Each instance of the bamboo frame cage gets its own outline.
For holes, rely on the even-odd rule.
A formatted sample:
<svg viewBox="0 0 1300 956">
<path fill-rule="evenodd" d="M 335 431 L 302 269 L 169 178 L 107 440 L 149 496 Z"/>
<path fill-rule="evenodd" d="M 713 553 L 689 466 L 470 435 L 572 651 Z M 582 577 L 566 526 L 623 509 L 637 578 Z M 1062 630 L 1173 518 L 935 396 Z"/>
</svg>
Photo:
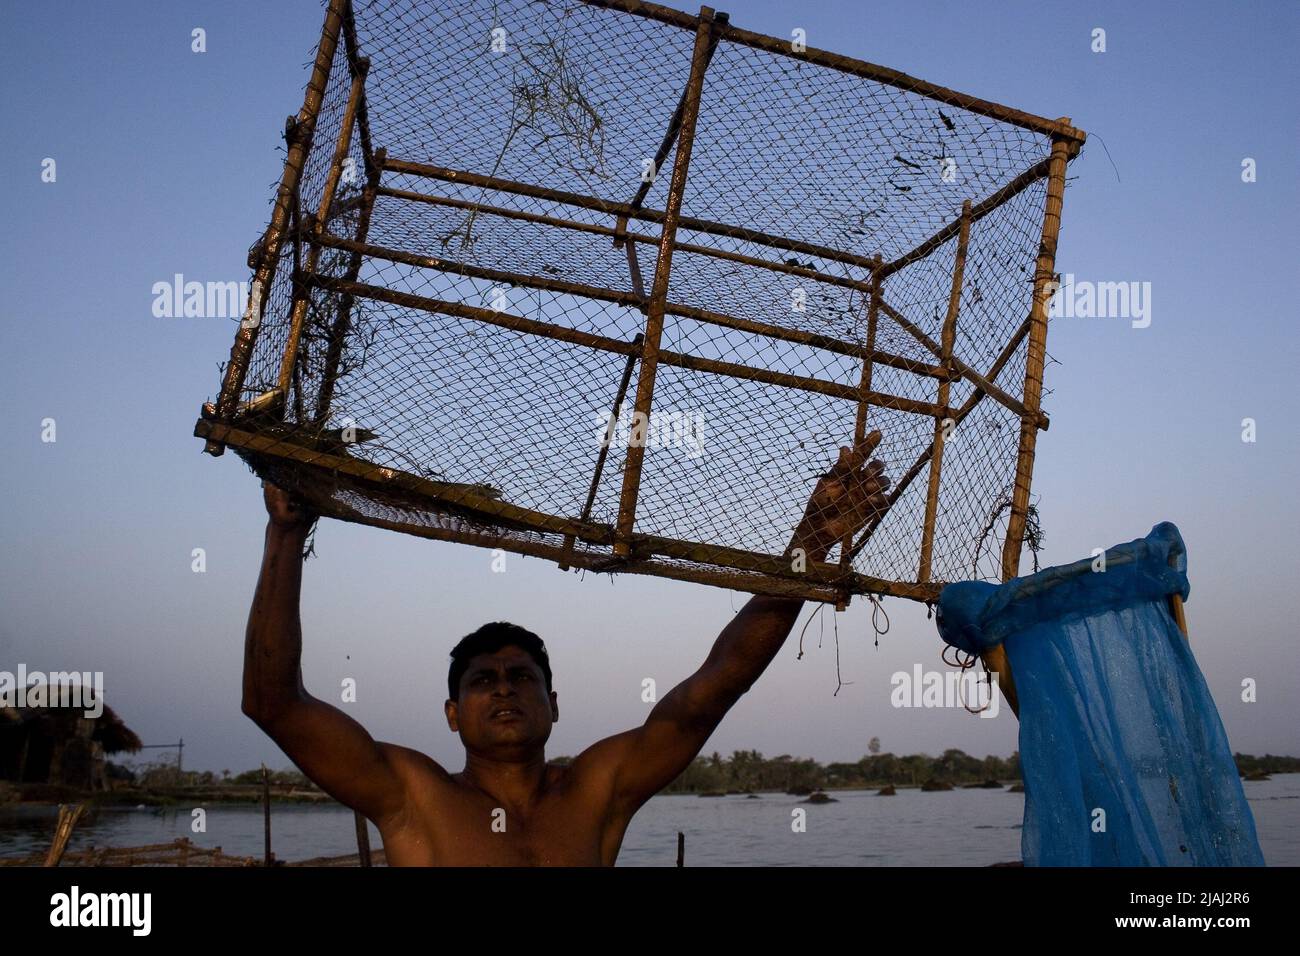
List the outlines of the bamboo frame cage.
<svg viewBox="0 0 1300 956">
<path fill-rule="evenodd" d="M 1085 140 L 1066 118 L 1049 120 L 937 86 L 882 67 L 739 28 L 707 6 L 696 15 L 633 0 L 470 0 L 458 3 L 330 0 L 303 107 L 286 125 L 287 156 L 269 227 L 250 252 L 253 288 L 216 400 L 205 404 L 194 432 L 213 456 L 230 447 L 260 475 L 299 494 L 324 515 L 423 536 L 542 556 L 569 568 L 654 574 L 748 591 L 839 602 L 869 592 L 932 602 L 946 580 L 1014 577 L 1022 551 L 1040 409 L 1047 315 L 1066 168 Z M 892 480 L 889 510 L 821 561 L 799 568 L 783 554 L 818 474 L 869 429 L 883 433 L 877 453 Z"/>
</svg>

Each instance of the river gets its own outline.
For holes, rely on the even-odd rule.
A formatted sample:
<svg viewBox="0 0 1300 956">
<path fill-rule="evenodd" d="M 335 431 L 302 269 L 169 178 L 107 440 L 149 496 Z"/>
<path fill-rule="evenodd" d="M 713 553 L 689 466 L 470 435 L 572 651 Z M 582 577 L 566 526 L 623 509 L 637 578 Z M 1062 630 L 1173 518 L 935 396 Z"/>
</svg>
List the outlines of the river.
<svg viewBox="0 0 1300 956">
<path fill-rule="evenodd" d="M 802 805 L 800 798 L 778 794 L 705 798 L 692 795 L 661 795 L 651 799 L 631 822 L 617 863 L 622 866 L 671 866 L 675 863 L 677 831 L 685 833 L 685 865 L 752 866 L 816 865 L 821 866 L 982 866 L 1019 859 L 1023 795 L 1002 790 L 959 790 L 927 793 L 901 788 L 895 797 L 879 797 L 872 791 L 832 791 L 837 803 Z M 202 847 L 221 847 L 226 854 L 262 857 L 263 821 L 261 806 L 216 804 L 206 808 L 206 832 L 192 832 L 190 809 L 104 808 L 80 824 L 69 849 L 164 843 L 185 835 Z M 272 808 L 272 847 L 278 859 L 291 860 L 356 853 L 353 813 L 337 805 L 274 804 Z M 1283 774 L 1266 781 L 1244 783 L 1266 861 L 1271 865 L 1300 866 L 1300 774 Z M 0 810 L 0 857 L 20 856 L 47 847 L 56 811 L 45 806 Z M 805 832 L 794 832 L 792 810 L 807 809 Z M 371 827 L 372 847 L 383 846 L 376 831 Z"/>
</svg>

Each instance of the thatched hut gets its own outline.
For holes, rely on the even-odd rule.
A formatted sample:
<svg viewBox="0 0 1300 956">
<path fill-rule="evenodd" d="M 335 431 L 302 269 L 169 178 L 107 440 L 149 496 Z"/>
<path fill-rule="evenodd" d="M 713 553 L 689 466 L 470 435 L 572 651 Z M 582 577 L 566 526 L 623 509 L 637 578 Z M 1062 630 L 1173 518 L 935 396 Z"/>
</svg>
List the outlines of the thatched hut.
<svg viewBox="0 0 1300 956">
<path fill-rule="evenodd" d="M 0 708 L 0 779 L 18 783 L 41 783 L 56 784 L 84 790 L 108 790 L 105 761 L 106 754 L 138 751 L 142 745 L 138 736 L 128 728 L 113 710 L 105 705 L 99 718 L 87 718 L 79 708 L 46 707 Z"/>
</svg>

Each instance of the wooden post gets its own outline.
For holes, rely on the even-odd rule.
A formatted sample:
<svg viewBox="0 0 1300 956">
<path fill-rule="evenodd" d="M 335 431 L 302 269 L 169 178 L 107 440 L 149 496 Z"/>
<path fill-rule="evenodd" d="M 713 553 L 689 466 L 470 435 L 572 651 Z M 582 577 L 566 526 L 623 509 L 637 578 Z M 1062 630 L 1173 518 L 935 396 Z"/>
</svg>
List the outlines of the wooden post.
<svg viewBox="0 0 1300 956">
<path fill-rule="evenodd" d="M 677 867 L 684 867 L 684 846 L 685 842 L 684 833 L 679 831 L 677 835 L 677 856 L 676 863 Z"/>
<path fill-rule="evenodd" d="M 261 243 L 260 254 L 257 263 L 250 263 L 256 270 L 250 293 L 247 316 L 237 333 L 216 405 L 216 414 L 224 420 L 232 415 L 241 395 L 249 361 L 260 326 L 263 309 L 273 281 L 291 205 L 296 194 L 306 156 L 309 150 L 333 61 L 347 0 L 330 0 L 312 73 L 302 106 L 289 138 L 289 147 L 271 221 Z M 214 456 L 221 456 L 225 446 L 215 441 L 207 441 L 205 451 Z"/>
<path fill-rule="evenodd" d="M 879 308 L 881 293 L 883 256 L 878 252 L 872 260 L 871 277 L 868 296 L 866 351 L 861 372 L 859 388 L 861 395 L 858 405 L 853 436 L 853 449 L 858 449 L 865 437 L 870 402 L 868 396 L 871 392 Z M 842 572 L 847 575 L 851 570 L 853 536 L 851 532 L 844 536 L 840 544 L 840 555 L 839 562 Z M 843 611 L 847 606 L 847 598 L 841 597 L 836 604 L 836 611 Z"/>
<path fill-rule="evenodd" d="M 342 174 L 343 161 L 348 157 L 358 108 L 363 94 L 366 73 L 364 67 L 353 76 L 349 95 L 330 168 L 315 216 L 313 232 L 324 232 L 333 198 Z M 278 389 L 287 397 L 296 362 L 302 329 L 310 299 L 310 292 L 304 288 L 298 290 L 294 299 L 286 347 L 279 374 Z M 320 256 L 321 246 L 313 241 L 303 271 L 314 275 Z"/>
<path fill-rule="evenodd" d="M 1039 252 L 1036 263 L 1027 350 L 1026 373 L 1023 402 L 1026 411 L 1021 420 L 1013 500 L 1003 552 L 1002 569 L 1003 581 L 1009 581 L 1018 575 L 1029 502 L 1030 485 L 1038 426 L 1046 351 L 1047 317 L 1050 284 L 1054 279 L 1055 255 L 1060 226 L 1067 163 L 1070 156 L 1071 140 L 1057 137 L 1053 141 L 1050 158 L 1044 217 Z M 1018 696 L 1005 648 L 1001 644 L 983 655 L 985 667 L 998 674 L 1000 687 L 1014 713 L 1019 716 Z M 1059 120 L 1068 125 L 1069 117 Z"/>
<path fill-rule="evenodd" d="M 1017 719 L 1019 715 L 1018 695 L 1005 647 L 1000 644 L 982 653 L 981 657 L 987 669 L 997 675 L 999 687 Z"/>
<path fill-rule="evenodd" d="M 1174 594 L 1169 597 L 1170 609 L 1175 621 L 1184 637 L 1190 640 L 1187 622 L 1185 617 L 1184 604 L 1181 595 Z"/>
<path fill-rule="evenodd" d="M 268 768 L 263 764 L 262 769 L 264 816 L 264 865 L 269 867 L 274 865 L 274 857 L 271 847 L 271 803 L 270 776 Z"/>
<path fill-rule="evenodd" d="M 366 816 L 354 810 L 354 818 L 359 858 L 359 865 L 363 867 L 369 867 L 373 866 L 371 854 Z"/>
<path fill-rule="evenodd" d="M 645 449 L 644 439 L 649 420 L 667 297 L 672 256 L 694 138 L 700 100 L 714 26 L 714 10 L 704 5 L 698 15 L 691 67 L 683 100 L 682 119 L 666 205 L 648 310 L 640 372 L 634 407 L 633 425 L 627 451 L 613 551 L 616 555 L 629 557 Z"/>
<path fill-rule="evenodd" d="M 25 772 L 29 749 L 29 745 L 31 734 L 30 728 L 20 724 L 22 735 L 22 746 L 18 762 L 18 768 L 16 782 L 22 784 L 25 780 Z"/>
<path fill-rule="evenodd" d="M 84 813 L 86 808 L 84 804 L 77 804 L 73 805 L 61 804 L 59 808 L 58 817 L 54 836 L 43 865 L 47 867 L 57 867 L 62 859 L 74 830 Z"/>
<path fill-rule="evenodd" d="M 1171 613 L 1184 638 L 1190 639 L 1188 627 L 1185 614 L 1183 598 L 1179 593 L 1169 595 L 1168 602 Z M 1169 561 L 1170 566 L 1176 565 L 1178 555 L 1171 555 Z"/>
<path fill-rule="evenodd" d="M 625 400 L 636 359 L 636 354 L 629 354 L 625 364 L 624 372 L 614 400 L 612 413 L 606 428 L 604 441 L 599 451 L 588 493 L 579 520 L 584 523 L 589 520 L 616 425 L 616 421 Z M 566 555 L 572 554 L 577 539 L 571 534 L 566 534 L 563 546 Z M 637 333 L 632 344 L 639 347 L 643 340 L 643 333 Z M 560 570 L 567 571 L 570 566 L 566 559 L 559 564 Z M 628 243 L 628 248 L 632 249 L 632 244 Z"/>
<path fill-rule="evenodd" d="M 1045 362 L 1049 285 L 1054 279 L 1055 255 L 1060 226 L 1066 170 L 1070 149 L 1070 140 L 1055 138 L 1052 146 L 1041 240 L 1036 264 L 1027 351 L 1026 372 L 1023 400 L 1026 413 L 1021 420 L 1013 500 L 1003 552 L 1002 569 L 1004 581 L 1009 581 L 1018 574 L 1028 509 Z M 1068 116 L 1058 121 L 1069 124 Z"/>
<path fill-rule="evenodd" d="M 956 424 L 948 415 L 950 378 L 939 382 L 937 403 L 943 411 L 935 417 L 932 450 L 929 467 L 929 476 L 917 581 L 924 583 L 931 579 L 933 545 L 939 498 L 943 452 L 950 424 Z M 971 203 L 968 199 L 963 205 L 949 301 L 941 336 L 941 364 L 949 365 L 955 345 L 956 321 L 959 313 L 971 219 Z"/>
</svg>

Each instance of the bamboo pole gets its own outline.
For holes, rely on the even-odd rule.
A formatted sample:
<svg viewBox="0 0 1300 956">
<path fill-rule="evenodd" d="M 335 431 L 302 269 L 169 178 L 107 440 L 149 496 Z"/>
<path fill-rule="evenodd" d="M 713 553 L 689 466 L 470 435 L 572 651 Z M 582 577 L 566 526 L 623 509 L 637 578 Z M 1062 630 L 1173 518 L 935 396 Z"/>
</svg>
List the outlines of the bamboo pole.
<svg viewBox="0 0 1300 956">
<path fill-rule="evenodd" d="M 274 277 L 293 198 L 296 194 L 306 156 L 310 148 L 342 25 L 344 6 L 348 0 L 330 0 L 311 77 L 293 130 L 270 224 L 263 238 L 258 262 L 252 264 L 256 270 L 248 305 L 248 319 L 241 324 L 233 345 L 216 406 L 221 418 L 229 418 L 239 400 L 252 351 L 259 331 L 262 314 Z M 214 456 L 220 456 L 224 450 L 220 443 L 208 441 L 204 451 Z"/>
<path fill-rule="evenodd" d="M 342 166 L 349 153 L 357 111 L 364 89 L 366 70 L 359 70 L 352 78 L 350 90 L 329 171 L 316 212 L 313 231 L 322 232 L 342 173 Z M 300 339 L 310 299 L 309 290 L 300 289 L 294 299 L 285 351 L 280 369 L 278 386 L 287 396 L 296 365 Z M 305 267 L 306 273 L 314 273 L 319 261 L 321 244 L 313 242 L 307 256 Z M 301 398 L 301 387 L 296 392 Z"/>
<path fill-rule="evenodd" d="M 1030 484 L 1040 408 L 1047 328 L 1048 287 L 1054 276 L 1055 253 L 1059 234 L 1066 168 L 1070 143 L 1062 138 L 1053 141 L 1040 249 L 1036 264 L 1027 351 L 1024 402 L 1026 413 L 1021 422 L 1014 491 L 1002 563 L 1003 581 L 1011 581 L 1018 573 L 1029 501 Z M 1019 716 L 1018 696 L 1013 674 L 1004 647 L 999 646 L 983 654 L 984 665 L 999 676 L 999 685 L 1014 713 Z"/>
<path fill-rule="evenodd" d="M 58 817 L 54 836 L 44 861 L 44 867 L 55 867 L 59 866 L 76 826 L 84 814 L 86 809 L 85 804 L 60 804 L 58 812 Z"/>
<path fill-rule="evenodd" d="M 366 817 L 358 811 L 354 811 L 354 819 L 358 852 L 359 866 L 364 867 L 369 867 L 373 865 L 369 840 L 369 835 Z"/>
<path fill-rule="evenodd" d="M 274 865 L 274 857 L 271 846 L 271 802 L 270 777 L 268 768 L 264 764 L 261 769 L 262 770 L 264 823 L 264 865 L 270 867 Z"/>
<path fill-rule="evenodd" d="M 970 216 L 959 215 L 933 235 L 909 251 L 884 266 L 882 270 L 884 277 L 888 277 L 913 262 L 924 258 L 959 233 L 964 218 L 971 225 L 1049 173 L 1050 157 L 1038 162 L 973 207 Z"/>
<path fill-rule="evenodd" d="M 889 409 L 921 415 L 932 416 L 944 411 L 933 403 L 871 390 L 867 390 L 811 378 L 673 352 L 663 352 L 662 364 L 689 369 L 710 372 L 736 378 L 767 383 L 848 400 L 860 403 L 864 401 Z"/>
<path fill-rule="evenodd" d="M 786 558 L 713 545 L 634 533 L 630 559 L 578 551 L 567 555 L 562 545 L 514 536 L 507 530 L 471 530 L 421 525 L 365 514 L 331 500 L 311 502 L 325 516 L 432 539 L 509 550 L 599 572 L 615 565 L 620 572 L 649 574 L 754 593 L 783 595 L 824 602 L 835 600 L 846 586 L 858 593 L 874 593 L 931 602 L 937 599 L 940 585 L 893 581 L 854 573 L 846 580 L 835 565 L 814 562 L 803 574 L 792 571 Z M 517 513 L 532 514 L 534 530 L 563 534 L 571 530 L 581 541 L 604 546 L 613 542 L 612 528 L 534 512 L 454 490 L 458 487 L 379 467 L 362 461 L 302 448 L 287 441 L 202 419 L 195 426 L 196 437 L 213 436 L 234 447 L 311 464 L 357 478 L 365 487 L 389 485 L 423 498 L 432 512 L 449 501 L 483 513 L 475 519 L 487 525 L 499 513 L 514 521 Z M 658 556 L 684 560 L 709 567 L 686 567 L 654 560 Z M 372 481 L 376 472 L 388 475 L 386 481 Z"/>
<path fill-rule="evenodd" d="M 585 297 L 644 310 L 645 296 L 634 288 L 631 293 L 559 279 L 530 275 L 374 245 L 327 234 L 322 234 L 315 239 L 323 246 L 358 253 L 364 256 L 475 278 L 481 278 L 509 285 L 526 287 Z M 667 300 L 665 313 L 709 324 L 805 345 L 857 358 L 869 358 L 876 364 L 885 365 L 932 378 L 948 378 L 952 373 L 943 367 L 918 361 L 879 349 L 869 350 L 860 345 L 824 335 L 733 316 Z M 378 195 L 392 195 L 398 191 L 380 188 Z M 860 287 L 869 291 L 868 284 Z"/>
<path fill-rule="evenodd" d="M 690 87 L 689 82 L 683 90 L 658 149 L 652 160 L 656 176 L 680 134 L 689 106 Z M 728 24 L 729 14 L 724 12 L 713 15 L 713 25 L 709 32 L 707 46 L 702 55 L 699 68 L 702 73 L 707 70 L 719 42 L 719 28 Z M 654 178 L 642 182 L 630 204 L 634 208 L 639 209 L 654 183 Z M 625 223 L 627 218 L 621 216 L 621 221 Z M 697 28 L 697 24 L 692 24 L 693 29 Z"/>
<path fill-rule="evenodd" d="M 1019 718 L 1019 707 L 1018 694 L 1010 664 L 1004 645 L 1000 644 L 986 650 L 980 656 L 987 670 L 997 675 L 999 688 L 1015 716 Z"/>
<path fill-rule="evenodd" d="M 431 312 L 478 320 L 483 323 L 624 355 L 631 353 L 633 346 L 628 342 L 491 309 L 416 295 L 324 276 L 306 276 L 303 280 L 305 286 L 352 294 Z M 661 349 L 657 355 L 657 364 L 729 376 L 858 402 L 865 399 L 878 406 L 904 412 L 933 417 L 943 411 L 934 403 L 876 391 L 862 392 L 858 387 Z M 638 384 L 645 379 L 644 360 L 642 374 Z"/>
<path fill-rule="evenodd" d="M 954 355 L 951 355 L 945 364 L 963 378 L 1022 418 L 1029 414 L 1024 403 L 1016 399 L 990 381 Z M 942 348 L 918 327 L 882 298 L 879 308 L 928 350 L 942 361 Z M 1035 419 L 1037 426 L 1045 430 L 1049 427 L 1049 418 L 1039 410 Z"/>
<path fill-rule="evenodd" d="M 327 420 L 332 403 L 340 363 L 350 325 L 355 296 L 344 292 L 338 299 L 338 313 L 332 326 L 326 353 L 323 376 L 317 400 L 315 421 L 322 422 Z M 345 278 L 354 282 L 358 279 L 363 259 L 362 249 L 367 239 L 381 173 L 378 165 L 374 165 L 364 190 L 356 237 L 359 248 L 352 250 Z M 380 150 L 378 155 L 382 159 L 384 151 Z"/>
<path fill-rule="evenodd" d="M 291 437 L 271 432 L 242 430 L 222 423 L 200 419 L 195 428 L 196 437 L 214 437 L 249 451 L 263 453 L 348 475 L 381 493 L 399 490 L 412 493 L 447 506 L 455 506 L 476 514 L 477 520 L 488 522 L 495 520 L 524 530 L 574 535 L 582 540 L 597 543 L 610 543 L 613 531 L 607 526 L 551 515 L 514 505 L 486 496 L 473 485 L 436 481 L 374 464 L 346 454 L 335 454 L 295 441 Z"/>
<path fill-rule="evenodd" d="M 389 187 L 380 189 L 380 195 L 415 202 L 461 209 L 514 220 L 552 226 L 612 238 L 616 245 L 626 240 L 647 245 L 658 245 L 661 238 L 643 233 L 628 232 L 626 228 L 613 227 L 468 200 Z M 849 277 L 820 272 L 814 269 L 704 245 L 674 241 L 674 252 L 686 252 L 724 261 L 740 263 L 768 271 L 793 275 L 830 285 L 860 291 L 869 291 L 869 283 Z"/>
<path fill-rule="evenodd" d="M 1185 614 L 1184 603 L 1181 594 L 1174 593 L 1170 595 L 1168 600 L 1171 613 L 1179 629 L 1185 638 L 1190 641 L 1189 630 Z M 1169 564 L 1174 565 L 1177 559 L 1176 555 L 1171 555 Z"/>
<path fill-rule="evenodd" d="M 634 408 L 634 419 L 626 453 L 614 545 L 615 555 L 629 556 L 645 451 L 644 428 L 649 419 L 658 364 L 674 242 L 684 194 L 708 56 L 715 26 L 713 9 L 702 5 L 698 17 L 691 66 L 684 97 L 681 125 L 662 227 L 662 233 L 650 298 Z"/>
<path fill-rule="evenodd" d="M 934 448 L 932 443 L 926 447 L 903 476 L 894 482 L 888 497 L 888 508 L 872 519 L 856 541 L 851 552 L 851 557 L 856 555 L 865 545 L 890 509 L 897 501 L 928 462 Z M 990 380 L 995 380 L 1028 333 L 1030 324 L 1027 317 L 1004 347 L 985 377 Z M 986 395 L 982 390 L 976 389 L 954 416 L 954 425 L 959 425 Z"/>
<path fill-rule="evenodd" d="M 636 241 L 625 243 L 625 256 L 628 264 L 631 287 L 634 295 L 643 300 L 647 299 L 644 287 L 643 278 L 636 251 Z M 649 308 L 642 306 L 643 313 L 647 312 Z M 638 241 L 642 238 L 637 236 Z"/>
<path fill-rule="evenodd" d="M 1063 138 L 1053 141 L 1040 248 L 1036 264 L 1023 400 L 1026 412 L 1021 421 L 1014 490 L 1002 563 L 1003 580 L 1012 580 L 1018 573 L 1029 501 L 1030 486 L 1038 427 L 1046 348 L 1049 285 L 1054 278 L 1055 255 L 1060 227 L 1069 145 Z M 1068 117 L 1060 121 L 1069 124 Z"/>
<path fill-rule="evenodd" d="M 929 478 L 921 541 L 918 581 L 925 582 L 931 579 L 933 546 L 939 499 L 943 455 L 950 419 L 935 417 Z M 963 206 L 949 300 L 941 337 L 941 362 L 950 363 L 955 345 L 956 326 L 960 305 L 971 220 L 971 202 L 966 200 Z M 948 405 L 950 381 L 944 380 L 939 383 L 937 404 L 945 409 Z"/>
<path fill-rule="evenodd" d="M 383 165 L 384 170 L 486 188 L 598 211 L 613 216 L 658 223 L 666 222 L 668 210 L 636 208 L 630 204 L 501 178 L 472 172 L 388 157 Z M 750 228 L 679 215 L 674 218 L 680 227 L 691 231 L 717 235 L 755 244 L 768 246 L 863 268 L 870 268 L 871 259 L 841 250 L 771 234 Z"/>
<path fill-rule="evenodd" d="M 944 378 L 950 373 L 937 365 L 924 363 L 880 349 L 866 347 L 825 336 L 793 329 L 785 329 L 768 324 L 669 302 L 667 310 L 671 314 L 709 324 L 805 345 L 864 360 L 931 378 Z"/>
<path fill-rule="evenodd" d="M 805 62 L 809 62 L 898 88 L 1000 121 L 1056 137 L 1081 141 L 1083 134 L 1071 126 L 1067 118 L 1052 120 L 955 91 L 876 64 L 810 47 L 795 50 L 788 38 L 771 37 L 728 25 L 722 28 L 721 39 Z M 583 0 L 587 5 L 619 10 L 685 29 L 694 27 L 694 19 L 684 12 L 644 0 Z"/>
<path fill-rule="evenodd" d="M 370 66 L 369 58 L 361 55 L 356 33 L 354 10 L 352 0 L 346 0 L 342 28 L 350 74 L 355 77 L 358 73 L 367 74 Z M 378 178 L 379 172 L 371 138 L 366 95 L 363 89 L 357 112 L 357 128 L 367 179 Z"/>
<path fill-rule="evenodd" d="M 613 408 L 606 430 L 604 439 L 599 450 L 588 492 L 580 517 L 581 521 L 586 522 L 590 520 L 590 515 L 598 489 L 614 432 L 617 418 L 625 400 L 636 361 L 636 353 L 630 353 L 627 358 L 622 377 L 613 402 Z M 571 534 L 565 536 L 564 550 L 571 554 L 575 546 L 575 537 Z M 638 333 L 632 344 L 635 348 L 641 344 L 642 333 Z M 559 570 L 569 570 L 569 564 L 562 562 Z"/>
<path fill-rule="evenodd" d="M 859 390 L 863 397 L 859 402 L 856 414 L 852 447 L 856 450 L 861 446 L 865 436 L 870 402 L 866 397 L 871 391 L 874 363 L 870 357 L 875 351 L 882 280 L 881 269 L 884 260 L 878 252 L 873 260 L 868 296 L 866 347 L 867 356 L 862 365 Z M 851 570 L 852 556 L 850 552 L 853 541 L 853 529 L 845 533 L 840 544 L 840 570 L 847 575 Z M 836 601 L 836 611 L 843 611 L 847 606 L 847 598 Z"/>
<path fill-rule="evenodd" d="M 1190 639 L 1185 613 L 1183 600 L 1180 594 L 1174 594 L 1169 597 L 1170 609 L 1176 623 L 1185 638 Z"/>
</svg>

